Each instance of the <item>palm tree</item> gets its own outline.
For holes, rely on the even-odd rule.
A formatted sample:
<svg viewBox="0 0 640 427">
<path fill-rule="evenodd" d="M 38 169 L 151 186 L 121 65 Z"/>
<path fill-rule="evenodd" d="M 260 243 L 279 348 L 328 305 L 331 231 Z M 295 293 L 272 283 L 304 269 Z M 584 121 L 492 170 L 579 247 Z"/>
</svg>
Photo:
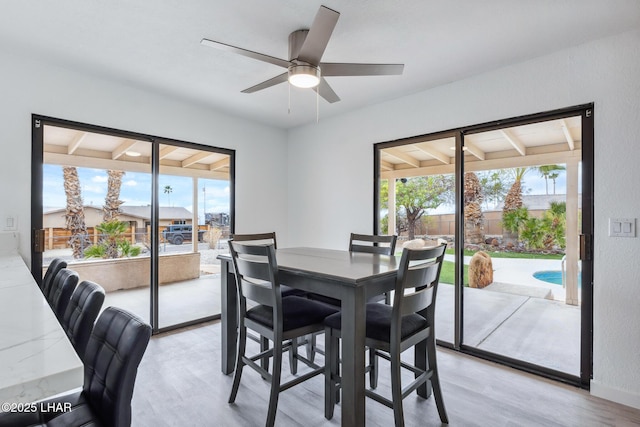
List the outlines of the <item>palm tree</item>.
<svg viewBox="0 0 640 427">
<path fill-rule="evenodd" d="M 523 206 L 522 197 L 522 179 L 529 169 L 525 167 L 521 168 L 516 168 L 512 170 L 514 175 L 514 181 L 509 190 L 505 198 L 502 217 L 503 217 L 503 225 L 505 221 L 505 217 L 508 217 L 518 211 Z M 503 227 L 503 239 L 506 241 L 513 241 L 517 240 L 518 235 L 512 230 L 507 229 Z"/>
<path fill-rule="evenodd" d="M 503 209 L 503 212 L 514 211 L 522 207 L 522 181 L 525 175 L 529 169 L 525 167 L 521 168 L 517 168 L 513 169 L 514 181 L 509 190 L 505 198 Z"/>
<path fill-rule="evenodd" d="M 83 257 L 84 248 L 90 244 L 87 232 L 83 203 L 81 195 L 81 188 L 77 168 L 65 166 L 63 170 L 64 187 L 66 196 L 66 212 L 65 216 L 66 222 L 66 228 L 72 233 L 69 242 L 72 249 L 74 259 L 79 259 Z"/>
<path fill-rule="evenodd" d="M 548 187 L 548 179 L 552 179 L 554 184 L 554 195 L 555 193 L 555 180 L 560 175 L 556 171 L 567 170 L 564 166 L 554 164 L 552 165 L 547 165 L 539 166 L 538 169 L 541 176 L 545 178 L 546 192 L 547 196 L 549 194 Z"/>
<path fill-rule="evenodd" d="M 96 257 L 112 259 L 122 257 L 137 256 L 140 252 L 140 248 L 136 246 L 132 246 L 126 238 L 125 234 L 128 229 L 128 223 L 115 220 L 110 220 L 97 225 L 96 228 L 102 235 L 101 240 L 98 244 L 92 246 L 85 251 L 85 256 L 90 257 Z"/>
<path fill-rule="evenodd" d="M 556 192 L 556 180 L 559 176 L 559 174 L 558 172 L 554 172 L 549 175 L 549 179 L 551 179 L 553 183 L 553 193 L 555 196 Z"/>
<path fill-rule="evenodd" d="M 483 200 L 482 188 L 477 175 L 473 172 L 466 172 L 464 176 L 464 208 L 465 230 L 465 241 L 474 244 L 482 243 L 484 239 L 483 232 L 484 215 L 481 208 L 481 204 Z"/>
<path fill-rule="evenodd" d="M 124 202 L 119 199 L 122 182 L 122 178 L 125 173 L 124 171 L 112 170 L 108 170 L 108 190 L 105 199 L 105 204 L 103 207 L 103 221 L 107 222 L 109 221 L 118 219 L 120 211 L 120 207 Z"/>
<path fill-rule="evenodd" d="M 164 188 L 164 193 L 168 195 L 169 206 L 171 205 L 170 202 L 170 194 L 171 194 L 173 190 L 171 186 L 170 185 L 166 185 Z"/>
</svg>

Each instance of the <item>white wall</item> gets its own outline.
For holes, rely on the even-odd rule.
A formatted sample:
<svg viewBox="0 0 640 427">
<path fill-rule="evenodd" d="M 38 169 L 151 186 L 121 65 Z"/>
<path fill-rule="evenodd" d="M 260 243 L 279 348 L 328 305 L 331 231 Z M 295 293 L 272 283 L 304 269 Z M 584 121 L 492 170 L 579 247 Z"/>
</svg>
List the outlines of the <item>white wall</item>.
<svg viewBox="0 0 640 427">
<path fill-rule="evenodd" d="M 594 377 L 591 390 L 593 394 L 640 408 L 640 262 L 640 238 L 611 238 L 607 236 L 608 217 L 640 217 L 640 198 L 638 194 L 640 151 L 640 30 L 601 40 L 426 91 L 292 130 L 289 134 L 289 228 L 291 245 L 320 245 L 332 248 L 345 248 L 350 231 L 372 232 L 373 228 L 373 143 L 588 103 L 595 102 L 595 178 Z"/>
<path fill-rule="evenodd" d="M 36 114 L 197 143 L 236 150 L 236 232 L 275 230 L 284 245 L 287 240 L 287 192 L 273 190 L 285 188 L 287 182 L 286 159 L 286 135 L 283 131 L 175 100 L 159 95 L 54 66 L 6 52 L 0 51 L 0 149 L 4 153 L 0 160 L 0 230 L 4 225 L 5 215 L 17 215 L 20 235 L 20 253 L 29 263 L 30 251 L 31 114 Z"/>
</svg>

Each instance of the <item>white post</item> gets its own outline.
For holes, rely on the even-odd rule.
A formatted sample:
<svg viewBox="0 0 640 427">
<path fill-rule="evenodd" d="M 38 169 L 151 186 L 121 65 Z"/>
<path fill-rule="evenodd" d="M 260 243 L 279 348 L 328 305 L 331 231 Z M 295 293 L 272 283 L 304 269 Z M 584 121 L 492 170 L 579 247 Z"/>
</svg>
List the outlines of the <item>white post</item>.
<svg viewBox="0 0 640 427">
<path fill-rule="evenodd" d="M 388 182 L 388 230 L 387 234 L 391 235 L 395 234 L 396 228 L 396 188 L 395 179 L 389 177 Z"/>
<path fill-rule="evenodd" d="M 579 161 L 576 157 L 568 160 L 566 165 L 567 181 L 566 220 L 566 275 L 567 279 L 565 304 L 574 305 L 579 305 L 578 279 L 579 247 L 579 231 L 578 214 L 579 210 L 578 201 L 578 183 Z"/>
<path fill-rule="evenodd" d="M 192 248 L 193 252 L 198 252 L 198 233 L 199 229 L 198 218 L 198 205 L 199 207 L 198 198 L 198 180 L 197 176 L 192 178 L 193 185 L 192 189 L 193 193 L 193 206 L 194 206 L 192 214 Z"/>
</svg>

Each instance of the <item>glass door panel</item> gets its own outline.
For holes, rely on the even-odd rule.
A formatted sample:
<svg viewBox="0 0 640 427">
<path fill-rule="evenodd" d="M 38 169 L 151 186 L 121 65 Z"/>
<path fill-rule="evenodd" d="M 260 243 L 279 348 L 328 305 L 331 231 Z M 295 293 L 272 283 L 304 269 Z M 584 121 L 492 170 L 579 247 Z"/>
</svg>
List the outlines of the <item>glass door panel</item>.
<svg viewBox="0 0 640 427">
<path fill-rule="evenodd" d="M 107 292 L 103 308 L 111 305 L 121 307 L 135 313 L 148 322 L 150 321 L 150 249 L 146 226 L 150 217 L 151 191 L 151 142 L 45 124 L 43 134 L 43 226 L 45 234 L 45 249 L 43 253 L 43 274 L 53 258 L 61 258 L 67 261 L 68 267 L 78 273 L 80 281 L 87 280 L 99 283 Z"/>
<path fill-rule="evenodd" d="M 160 173 L 158 181 L 159 217 L 158 225 L 159 247 L 159 327 L 163 328 L 214 316 L 220 313 L 220 264 L 216 257 L 220 252 L 224 252 L 224 243 L 228 237 L 230 221 L 230 155 L 184 146 L 160 144 Z"/>
<path fill-rule="evenodd" d="M 578 116 L 468 134 L 464 136 L 465 153 L 464 160 L 464 242 L 465 254 L 463 345 L 566 374 L 580 376 L 580 329 L 581 325 L 578 248 L 580 205 L 579 183 L 581 148 L 581 120 Z M 501 152 L 500 157 L 487 162 L 494 152 Z"/>
<path fill-rule="evenodd" d="M 378 199 L 380 203 L 378 215 L 379 219 L 378 230 L 383 234 L 398 234 L 397 255 L 401 255 L 403 246 L 409 242 L 413 245 L 428 245 L 443 241 L 447 242 L 448 248 L 441 274 L 436 306 L 436 338 L 443 342 L 454 344 L 455 282 L 455 272 L 456 264 L 454 255 L 455 229 L 455 137 L 448 135 L 443 137 L 419 139 L 400 145 L 395 144 L 383 147 L 379 150 L 380 174 Z"/>
</svg>

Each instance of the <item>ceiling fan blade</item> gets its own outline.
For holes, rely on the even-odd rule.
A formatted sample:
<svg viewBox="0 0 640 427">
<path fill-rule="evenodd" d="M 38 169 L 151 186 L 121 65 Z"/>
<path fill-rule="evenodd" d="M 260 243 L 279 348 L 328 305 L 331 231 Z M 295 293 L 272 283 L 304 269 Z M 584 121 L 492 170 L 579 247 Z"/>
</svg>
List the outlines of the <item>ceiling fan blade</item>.
<svg viewBox="0 0 640 427">
<path fill-rule="evenodd" d="M 242 90 L 242 93 L 252 93 L 287 81 L 288 79 L 288 73 L 284 73 L 249 88 Z"/>
<path fill-rule="evenodd" d="M 248 50 L 223 43 L 203 38 L 200 43 L 205 46 L 208 46 L 227 51 L 242 55 L 247 57 L 265 62 L 285 68 L 287 68 L 293 64 L 289 61 L 267 55 Z"/>
<path fill-rule="evenodd" d="M 321 74 L 324 76 L 362 76 L 385 75 L 401 75 L 403 72 L 404 64 L 369 64 L 347 63 L 320 63 Z"/>
<path fill-rule="evenodd" d="M 320 96 L 330 103 L 334 103 L 340 101 L 340 99 L 330 86 L 327 81 L 322 77 L 319 85 L 312 89 L 317 92 Z"/>
<path fill-rule="evenodd" d="M 313 21 L 305 40 L 300 49 L 297 59 L 313 65 L 318 65 L 324 52 L 340 15 L 339 12 L 335 11 L 324 6 L 321 6 Z"/>
</svg>

